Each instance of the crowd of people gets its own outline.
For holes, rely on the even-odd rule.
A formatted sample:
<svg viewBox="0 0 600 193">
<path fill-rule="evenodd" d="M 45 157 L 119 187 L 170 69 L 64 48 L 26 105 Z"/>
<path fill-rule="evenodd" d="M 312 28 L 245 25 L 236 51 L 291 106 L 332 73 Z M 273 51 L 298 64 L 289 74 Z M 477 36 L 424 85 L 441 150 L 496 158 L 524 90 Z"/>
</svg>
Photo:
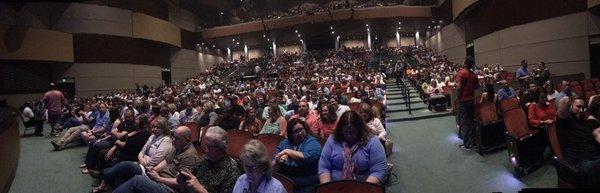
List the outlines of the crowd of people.
<svg viewBox="0 0 600 193">
<path fill-rule="evenodd" d="M 271 176 L 273 172 L 281 173 L 294 181 L 298 192 L 313 192 L 319 183 L 351 179 L 380 184 L 385 183 L 388 166 L 384 146 L 388 140 L 382 114 L 385 110 L 385 73 L 369 68 L 367 64 L 373 52 L 360 48 L 349 48 L 336 51 L 297 53 L 288 53 L 275 57 L 264 58 L 262 62 L 226 62 L 185 81 L 157 87 L 139 86 L 133 91 L 128 90 L 99 94 L 92 97 L 66 97 L 54 86 L 38 101 L 26 103 L 23 108 L 23 115 L 27 124 L 49 122 L 52 126 L 51 135 L 58 137 L 50 142 L 55 151 L 61 151 L 73 146 L 86 145 L 88 149 L 85 159 L 80 167 L 82 172 L 99 180 L 92 192 L 101 192 L 111 189 L 116 192 L 284 192 L 282 184 Z M 276 134 L 285 138 L 277 147 L 276 154 L 271 158 L 261 141 L 252 140 L 245 145 L 240 155 L 228 155 L 225 151 L 228 145 L 227 131 L 242 130 L 255 134 Z M 226 78 L 231 68 L 254 64 L 264 66 L 251 78 Z M 200 145 L 195 141 L 188 123 L 194 123 L 200 128 L 208 128 Z M 350 109 L 349 102 L 360 104 L 358 109 Z M 202 157 L 195 151 L 201 147 L 205 153 Z M 38 128 L 35 135 L 42 135 L 42 128 Z"/>
<path fill-rule="evenodd" d="M 290 8 L 284 11 L 274 11 L 264 15 L 253 17 L 246 21 L 242 20 L 238 21 L 241 23 L 252 21 L 257 21 L 274 19 L 278 19 L 284 17 L 288 17 L 302 15 L 313 15 L 316 13 L 336 10 L 345 9 L 356 9 L 374 7 L 390 6 L 403 5 L 432 5 L 438 2 L 435 1 L 427 0 L 339 0 L 337 1 L 332 1 L 322 5 L 316 4 L 301 4 Z"/>
</svg>

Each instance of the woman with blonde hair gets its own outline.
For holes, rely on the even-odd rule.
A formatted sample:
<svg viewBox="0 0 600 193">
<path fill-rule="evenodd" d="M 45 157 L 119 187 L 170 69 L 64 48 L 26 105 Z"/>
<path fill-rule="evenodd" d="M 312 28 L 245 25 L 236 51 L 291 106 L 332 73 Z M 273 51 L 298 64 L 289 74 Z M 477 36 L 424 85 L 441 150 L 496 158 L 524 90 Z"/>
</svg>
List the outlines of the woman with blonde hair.
<svg viewBox="0 0 600 193">
<path fill-rule="evenodd" d="M 281 182 L 271 176 L 272 172 L 272 168 L 266 151 L 266 147 L 259 141 L 255 139 L 248 142 L 244 147 L 240 156 L 241 162 L 243 165 L 245 173 L 239 177 L 233 189 L 233 193 L 285 193 L 286 191 Z"/>
</svg>

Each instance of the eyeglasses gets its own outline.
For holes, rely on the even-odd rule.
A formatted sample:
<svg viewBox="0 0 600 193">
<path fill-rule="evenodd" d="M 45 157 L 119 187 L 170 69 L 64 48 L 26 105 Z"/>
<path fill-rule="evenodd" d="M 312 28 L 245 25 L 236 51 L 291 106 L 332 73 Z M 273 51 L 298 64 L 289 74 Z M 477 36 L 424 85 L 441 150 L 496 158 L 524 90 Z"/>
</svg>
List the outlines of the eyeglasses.
<svg viewBox="0 0 600 193">
<path fill-rule="evenodd" d="M 249 171 L 255 171 L 259 169 L 259 167 L 255 165 L 244 165 L 245 168 Z"/>
</svg>

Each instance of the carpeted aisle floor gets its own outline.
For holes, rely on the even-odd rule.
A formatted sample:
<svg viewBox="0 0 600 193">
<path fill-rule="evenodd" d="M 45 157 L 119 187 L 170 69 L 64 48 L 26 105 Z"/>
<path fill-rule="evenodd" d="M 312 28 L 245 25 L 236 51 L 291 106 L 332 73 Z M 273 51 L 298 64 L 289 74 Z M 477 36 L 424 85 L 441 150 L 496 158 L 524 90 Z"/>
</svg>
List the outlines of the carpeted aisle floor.
<svg viewBox="0 0 600 193">
<path fill-rule="evenodd" d="M 398 177 L 397 181 L 386 190 L 393 193 L 441 192 L 516 192 L 523 188 L 528 187 L 548 188 L 556 186 L 556 173 L 554 167 L 547 164 L 525 177 L 520 181 L 512 176 L 512 168 L 507 161 L 508 157 L 506 149 L 489 155 L 481 156 L 474 152 L 465 152 L 456 147 L 463 143 L 456 134 L 456 129 L 453 115 L 443 117 L 411 121 L 388 123 L 388 133 L 394 141 L 394 152 L 389 158 L 395 165 L 395 173 Z"/>
<path fill-rule="evenodd" d="M 86 146 L 78 146 L 57 152 L 51 151 L 52 147 L 49 141 L 52 138 L 45 137 L 28 136 L 21 139 L 21 149 L 19 163 L 15 179 L 9 192 L 14 193 L 44 192 L 45 193 L 85 193 L 90 191 L 93 178 L 88 175 L 83 175 L 78 167 L 83 161 L 87 150 Z M 49 133 L 49 126 L 45 125 L 44 135 Z M 33 129 L 29 129 L 27 133 L 33 133 Z M 21 126 L 21 135 L 23 130 Z"/>
</svg>

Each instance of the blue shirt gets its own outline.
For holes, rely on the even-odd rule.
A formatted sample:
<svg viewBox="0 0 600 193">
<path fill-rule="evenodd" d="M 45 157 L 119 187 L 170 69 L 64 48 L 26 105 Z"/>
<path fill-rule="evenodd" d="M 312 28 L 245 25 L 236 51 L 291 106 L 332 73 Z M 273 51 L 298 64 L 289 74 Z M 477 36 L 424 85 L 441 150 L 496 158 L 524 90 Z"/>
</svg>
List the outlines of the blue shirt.
<svg viewBox="0 0 600 193">
<path fill-rule="evenodd" d="M 287 192 L 280 181 L 279 181 L 275 178 L 271 178 L 267 180 L 266 178 L 263 178 L 256 191 L 260 193 L 287 193 Z M 233 190 L 232 193 L 245 193 L 248 191 L 250 182 L 248 181 L 247 176 L 245 173 L 238 178 L 236 182 Z"/>
<path fill-rule="evenodd" d="M 521 78 L 527 76 L 529 76 L 529 73 L 527 69 L 522 67 L 520 68 L 516 71 L 516 78 L 520 81 L 522 81 Z"/>
<path fill-rule="evenodd" d="M 306 139 L 303 141 L 295 148 L 288 139 L 285 139 L 279 143 L 279 144 L 276 148 L 276 154 L 286 149 L 290 149 L 301 152 L 303 154 L 304 160 L 302 161 L 296 161 L 290 158 L 286 162 L 281 165 L 280 172 L 281 173 L 289 177 L 294 181 L 296 186 L 306 186 L 315 185 L 318 181 L 317 175 L 318 164 L 321 152 L 321 146 L 319 142 L 312 136 L 308 135 Z"/>
<path fill-rule="evenodd" d="M 97 115 L 96 120 L 96 124 L 95 124 L 93 129 L 97 128 L 102 127 L 108 130 L 109 128 L 109 112 L 105 112 L 103 115 L 101 112 Z"/>
<path fill-rule="evenodd" d="M 516 93 L 513 88 L 510 88 L 509 86 L 509 90 L 508 92 L 503 88 L 499 89 L 497 92 L 497 101 L 499 102 L 505 99 L 509 98 L 516 97 Z"/>
<path fill-rule="evenodd" d="M 356 153 L 352 157 L 354 161 L 356 169 L 360 175 L 370 175 L 376 177 L 380 182 L 384 181 L 387 170 L 387 160 L 383 146 L 376 136 L 372 135 L 366 145 L 360 147 Z M 318 168 L 318 175 L 325 173 L 330 173 L 332 182 L 341 180 L 342 173 L 344 162 L 343 142 L 338 142 L 333 139 L 335 135 L 331 135 L 325 144 L 320 157 Z M 366 178 L 362 179 L 355 179 L 358 180 L 366 180 Z"/>
</svg>

